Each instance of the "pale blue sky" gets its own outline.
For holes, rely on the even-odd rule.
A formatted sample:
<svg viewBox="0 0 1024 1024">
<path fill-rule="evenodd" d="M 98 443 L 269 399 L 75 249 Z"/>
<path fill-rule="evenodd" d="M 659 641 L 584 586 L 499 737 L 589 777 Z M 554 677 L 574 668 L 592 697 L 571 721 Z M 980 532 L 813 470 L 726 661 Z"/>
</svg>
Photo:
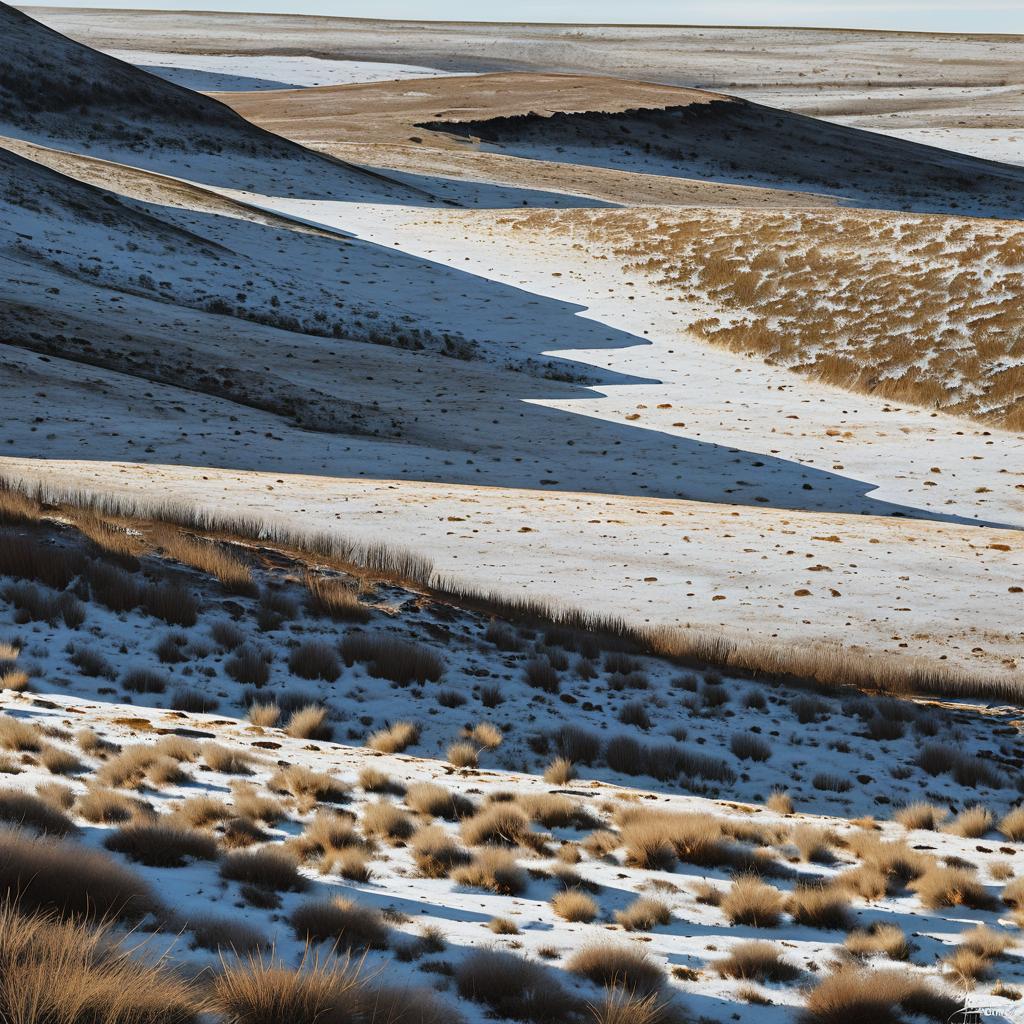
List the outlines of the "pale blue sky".
<svg viewBox="0 0 1024 1024">
<path fill-rule="evenodd" d="M 241 0 L 93 0 L 47 0 L 52 5 L 71 7 L 146 8 L 271 12 L 384 18 L 603 23 L 712 24 L 819 26 L 900 29 L 927 31 L 1024 33 L 1024 0 L 891 0 L 718 0 L 714 3 L 674 0 L 512 0 L 502 3 L 473 0 Z"/>
</svg>

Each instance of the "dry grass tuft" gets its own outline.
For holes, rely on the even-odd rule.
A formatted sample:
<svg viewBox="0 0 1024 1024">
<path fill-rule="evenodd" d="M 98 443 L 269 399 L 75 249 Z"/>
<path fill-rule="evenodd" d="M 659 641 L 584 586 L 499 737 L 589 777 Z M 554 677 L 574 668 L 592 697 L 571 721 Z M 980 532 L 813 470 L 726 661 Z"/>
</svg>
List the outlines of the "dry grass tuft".
<svg viewBox="0 0 1024 1024">
<path fill-rule="evenodd" d="M 303 891 L 308 888 L 308 880 L 299 873 L 295 860 L 284 851 L 277 849 L 265 849 L 252 852 L 233 852 L 223 859 L 220 866 L 220 876 L 229 881 L 236 881 L 274 891 Z"/>
<path fill-rule="evenodd" d="M 664 970 L 648 954 L 638 947 L 604 941 L 585 946 L 574 954 L 567 963 L 568 970 L 602 986 L 619 989 L 640 996 L 660 991 L 665 981 Z"/>
<path fill-rule="evenodd" d="M 589 923 L 597 917 L 599 910 L 597 903 L 590 895 L 578 889 L 568 888 L 556 893 L 551 897 L 550 904 L 555 914 L 565 920 L 571 922 Z"/>
<path fill-rule="evenodd" d="M 111 851 L 122 854 L 131 860 L 151 867 L 174 868 L 183 867 L 190 860 L 214 861 L 219 857 L 215 840 L 208 834 L 200 831 L 157 823 L 136 823 L 123 826 L 105 839 L 104 846 Z"/>
<path fill-rule="evenodd" d="M 903 1012 L 925 1016 L 937 1021 L 946 1022 L 962 1007 L 962 1001 L 950 997 L 931 988 L 925 980 L 897 970 L 864 971 L 853 967 L 843 967 L 827 977 L 808 993 L 801 1020 L 806 1024 L 850 1024 L 856 1020 L 877 1024 L 898 1024 L 904 1019 Z"/>
<path fill-rule="evenodd" d="M 1010 841 L 1017 842 L 1024 841 L 1024 806 L 1017 806 L 1009 811 L 1000 821 L 997 827 L 999 832 Z"/>
<path fill-rule="evenodd" d="M 785 906 L 785 898 L 781 892 L 752 875 L 741 875 L 736 878 L 722 899 L 720 907 L 727 919 L 733 924 L 740 924 L 764 928 L 774 927 L 778 925 Z"/>
<path fill-rule="evenodd" d="M 796 886 L 787 901 L 786 908 L 797 924 L 828 930 L 845 930 L 850 927 L 851 918 L 848 898 L 840 887 L 810 884 Z"/>
<path fill-rule="evenodd" d="M 420 729 L 417 724 L 400 720 L 384 730 L 377 731 L 369 736 L 366 741 L 366 746 L 381 753 L 390 754 L 401 753 L 419 740 Z"/>
<path fill-rule="evenodd" d="M 192 989 L 163 963 L 134 956 L 122 949 L 108 927 L 92 927 L 46 914 L 23 915 L 11 902 L 0 903 L 0 1019 L 16 1024 L 190 1024 L 200 1021 L 200 1003 Z"/>
<path fill-rule="evenodd" d="M 76 833 L 78 829 L 70 818 L 60 809 L 53 806 L 39 797 L 19 790 L 5 789 L 0 791 L 0 822 L 15 828 L 28 828 L 40 834 L 61 837 Z"/>
<path fill-rule="evenodd" d="M 946 867 L 932 866 L 910 884 L 910 888 L 916 891 L 923 906 L 929 909 L 938 909 L 946 907 L 963 906 L 981 910 L 992 909 L 996 906 L 996 901 L 978 879 L 974 872 L 960 867 Z"/>
<path fill-rule="evenodd" d="M 20 752 L 24 751 L 37 752 L 43 747 L 43 737 L 38 727 L 32 723 L 24 721 L 3 713 L 0 717 L 0 746 L 5 750 Z"/>
<path fill-rule="evenodd" d="M 388 634 L 370 635 L 359 632 L 348 633 L 343 642 L 341 652 L 346 664 L 351 665 L 357 662 L 366 662 L 368 673 L 375 678 L 384 678 L 406 687 L 414 682 L 421 684 L 438 681 L 443 673 L 443 662 L 433 650 L 426 646 L 404 642 Z"/>
<path fill-rule="evenodd" d="M 433 783 L 416 783 L 409 786 L 404 797 L 406 805 L 415 813 L 436 817 L 440 817 L 450 821 L 455 821 L 469 816 L 474 813 L 474 806 L 470 799 L 454 791 Z"/>
<path fill-rule="evenodd" d="M 281 708 L 274 702 L 255 702 L 249 707 L 247 715 L 249 721 L 252 725 L 265 728 L 271 728 L 276 726 L 281 716 Z"/>
<path fill-rule="evenodd" d="M 240 1024 L 399 1024 L 461 1024 L 461 1019 L 452 1008 L 441 1003 L 434 994 L 426 990 L 381 988 L 372 975 L 364 974 L 360 963 L 345 957 L 320 960 L 315 957 L 308 958 L 296 969 L 273 960 L 254 956 L 237 964 L 227 964 L 213 982 L 209 1008 L 222 1019 Z"/>
<path fill-rule="evenodd" d="M 712 966 L 721 977 L 752 981 L 786 982 L 794 980 L 802 974 L 801 969 L 783 957 L 780 947 L 773 943 L 764 941 L 746 941 L 738 943 L 731 948 L 728 956 L 714 962 Z"/>
<path fill-rule="evenodd" d="M 513 846 L 522 844 L 530 830 L 528 818 L 520 808 L 514 805 L 505 803 L 493 803 L 472 817 L 463 820 L 460 827 L 460 833 L 464 841 L 471 846 L 477 846 L 483 844 L 502 844 Z"/>
<path fill-rule="evenodd" d="M 304 584 L 308 593 L 310 607 L 316 612 L 339 621 L 366 623 L 371 617 L 371 611 L 360 602 L 358 589 L 339 577 L 329 577 L 306 572 L 304 579 Z"/>
<path fill-rule="evenodd" d="M 415 830 L 415 825 L 411 817 L 393 803 L 383 800 L 364 806 L 362 821 L 362 827 L 365 835 L 397 842 L 401 842 L 411 837 Z"/>
<path fill-rule="evenodd" d="M 854 957 L 865 958 L 879 954 L 883 954 L 889 959 L 897 961 L 907 961 L 912 951 L 911 945 L 902 929 L 895 925 L 874 922 L 868 929 L 850 932 L 844 943 L 846 950 Z"/>
<path fill-rule="evenodd" d="M 226 917 L 200 916 L 189 920 L 187 926 L 193 937 L 193 942 L 196 947 L 216 952 L 230 952 L 236 955 L 254 954 L 266 948 L 269 944 L 266 938 L 261 932 L 234 918 Z"/>
<path fill-rule="evenodd" d="M 321 680 L 334 683 L 341 675 L 341 666 L 334 648 L 322 641 L 310 640 L 301 644 L 292 651 L 289 657 L 288 664 L 290 671 L 301 678 L 309 680 Z"/>
<path fill-rule="evenodd" d="M 576 778 L 575 764 L 563 757 L 558 757 L 553 760 L 545 770 L 543 775 L 544 781 L 552 785 L 564 785 Z"/>
<path fill-rule="evenodd" d="M 356 950 L 385 949 L 389 946 L 390 931 L 379 911 L 343 897 L 336 897 L 326 900 L 308 901 L 298 906 L 292 913 L 289 920 L 297 939 L 303 943 L 329 941 L 335 946 L 348 951 Z"/>
<path fill-rule="evenodd" d="M 917 829 L 924 830 L 938 830 L 942 822 L 948 817 L 949 811 L 945 808 L 925 802 L 918 802 L 899 809 L 893 816 L 893 820 L 909 830 Z"/>
<path fill-rule="evenodd" d="M 944 829 L 949 833 L 966 838 L 981 838 L 991 829 L 994 818 L 988 809 L 980 805 L 976 805 L 965 809 Z"/>
<path fill-rule="evenodd" d="M 487 889 L 500 895 L 517 896 L 527 889 L 527 876 L 512 853 L 501 849 L 484 849 L 474 854 L 470 863 L 456 869 L 452 874 L 453 879 L 461 885 Z"/>
<path fill-rule="evenodd" d="M 992 971 L 992 961 L 987 957 L 970 948 L 961 945 L 943 961 L 947 978 L 957 985 L 969 991 L 973 989 L 980 980 L 991 977 Z"/>
<path fill-rule="evenodd" d="M 293 712 L 284 728 L 285 733 L 294 738 L 324 741 L 329 741 L 333 735 L 333 727 L 326 721 L 328 714 L 327 708 L 309 705 Z"/>
<path fill-rule="evenodd" d="M 429 826 L 418 830 L 412 840 L 411 846 L 413 859 L 421 875 L 430 878 L 448 877 L 454 869 L 464 865 L 470 860 L 469 856 L 442 827 Z"/>
<path fill-rule="evenodd" d="M 475 950 L 462 959 L 455 971 L 456 988 L 462 997 L 488 1006 L 495 1016 L 535 1024 L 562 1024 L 575 1018 L 580 1008 L 575 998 L 567 992 L 551 969 L 508 952 L 496 950 Z"/>
<path fill-rule="evenodd" d="M 92 823 L 108 825 L 126 822 L 138 817 L 151 817 L 154 813 L 150 805 L 142 801 L 112 790 L 93 786 L 78 798 L 75 809 L 77 814 Z"/>
<path fill-rule="evenodd" d="M 649 897 L 639 897 L 626 908 L 615 913 L 615 921 L 627 931 L 651 931 L 658 925 L 668 925 L 672 918 L 671 912 L 665 902 Z"/>
<path fill-rule="evenodd" d="M 13 898 L 22 912 L 52 911 L 60 915 L 92 920 L 137 920 L 157 910 L 159 905 L 145 881 L 108 855 L 73 843 L 31 838 L 24 834 L 11 832 L 0 835 L 0 898 Z"/>
<path fill-rule="evenodd" d="M 226 747 L 211 741 L 202 744 L 201 750 L 203 762 L 210 770 L 224 774 L 237 775 L 250 775 L 256 760 L 254 756 L 239 749 Z"/>
<path fill-rule="evenodd" d="M 343 803 L 349 798 L 349 786 L 325 773 L 316 772 L 300 765 L 291 765 L 274 773 L 268 781 L 269 788 L 276 792 L 289 794 L 299 801 L 319 801 L 331 803 Z"/>
<path fill-rule="evenodd" d="M 479 763 L 479 751 L 477 747 L 471 744 L 463 742 L 452 743 L 446 750 L 446 759 L 457 768 L 477 768 Z"/>
</svg>

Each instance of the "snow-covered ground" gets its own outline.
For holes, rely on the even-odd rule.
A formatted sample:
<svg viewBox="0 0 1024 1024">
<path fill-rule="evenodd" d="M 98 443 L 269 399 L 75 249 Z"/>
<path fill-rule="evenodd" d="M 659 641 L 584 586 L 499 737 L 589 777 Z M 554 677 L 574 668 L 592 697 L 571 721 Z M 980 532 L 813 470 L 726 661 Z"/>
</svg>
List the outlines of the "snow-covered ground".
<svg viewBox="0 0 1024 1024">
<path fill-rule="evenodd" d="M 310 56 L 194 54 L 112 49 L 106 51 L 109 55 L 133 64 L 146 71 L 193 90 L 211 92 L 299 88 L 434 77 L 453 73 L 434 68 L 384 62 L 326 59 Z"/>
<path fill-rule="evenodd" d="M 927 976 L 969 929 L 982 922 L 1005 930 L 1009 911 L 927 908 L 906 888 L 869 901 L 854 896 L 845 928 L 807 926 L 783 914 L 776 926 L 734 925 L 702 895 L 701 885 L 728 890 L 731 866 L 686 862 L 662 870 L 631 865 L 622 850 L 628 808 L 714 816 L 732 836 L 732 857 L 759 849 L 771 883 L 786 894 L 798 884 L 826 883 L 858 864 L 856 841 L 875 826 L 848 820 L 872 815 L 883 823 L 875 838 L 909 845 L 937 859 L 974 864 L 979 883 L 993 896 L 1024 869 L 1024 846 L 991 833 L 972 838 L 907 828 L 889 820 L 902 805 L 930 799 L 956 813 L 979 801 L 998 818 L 1017 801 L 1015 708 L 884 701 L 847 692 L 821 694 L 681 669 L 656 658 L 617 655 L 598 640 L 507 626 L 382 585 L 363 596 L 371 618 L 364 624 L 341 624 L 309 613 L 292 564 L 271 557 L 255 573 L 260 588 L 274 593 L 277 617 L 262 618 L 256 598 L 224 595 L 215 584 L 189 571 L 179 578 L 199 602 L 195 624 L 166 627 L 138 611 L 110 612 L 94 595 L 79 626 L 19 621 L 11 604 L 0 600 L 0 639 L 18 650 L 13 667 L 29 676 L 29 691 L 0 695 L 3 713 L 44 730 L 48 748 L 73 749 L 76 731 L 84 727 L 117 746 L 179 742 L 185 779 L 168 783 L 141 782 L 136 793 L 162 815 L 204 795 L 233 805 L 252 789 L 279 802 L 281 819 L 261 822 L 261 845 L 300 850 L 297 839 L 319 809 L 281 793 L 278 768 L 299 766 L 329 775 L 348 790 L 339 807 L 355 824 L 370 876 L 353 881 L 311 859 L 301 867 L 307 893 L 281 893 L 277 905 L 261 910 L 218 874 L 219 864 L 195 859 L 178 868 L 138 867 L 179 917 L 178 957 L 217 964 L 217 953 L 195 948 L 191 930 L 212 912 L 253 927 L 286 963 L 302 956 L 288 916 L 309 898 L 340 895 L 386 913 L 389 950 L 369 951 L 369 964 L 411 981 L 440 957 L 455 968 L 471 950 L 498 946 L 551 965 L 554 979 L 582 998 L 598 999 L 598 990 L 565 969 L 576 950 L 599 938 L 642 947 L 668 975 L 665 986 L 690 1011 L 710 1020 L 783 1021 L 838 955 L 846 931 L 880 922 L 901 928 L 912 940 L 911 972 Z M 522 890 L 500 895 L 448 877 L 425 878 L 414 862 L 415 839 L 374 836 L 371 814 L 381 799 L 402 811 L 406 789 L 427 782 L 440 785 L 476 806 L 553 794 L 561 809 L 532 827 L 551 838 L 513 851 L 527 873 Z M 795 983 L 757 985 L 777 1010 L 739 1002 L 742 982 L 719 977 L 714 967 L 739 941 L 772 939 L 800 970 Z M 441 671 L 409 687 L 373 675 L 365 658 L 344 655 L 357 636 L 410 643 L 440 659 Z M 57 780 L 69 787 L 65 805 L 85 795 L 107 759 L 95 746 L 75 752 L 80 765 L 58 778 L 30 755 L 5 764 L 6 785 L 24 793 Z M 326 707 L 334 739 L 305 739 L 244 721 L 252 698 L 263 704 Z M 593 754 L 577 756 L 579 778 L 560 784 L 542 781 L 544 766 L 562 750 L 567 707 L 575 728 L 597 746 Z M 642 895 L 663 901 L 671 922 L 626 933 L 613 917 Z M 481 721 L 496 726 L 499 738 L 478 745 L 480 768 L 453 767 L 445 750 Z M 549 902 L 565 886 L 588 888 L 599 910 L 593 923 L 568 923 Z M 608 743 L 626 737 L 653 751 L 662 779 L 621 770 Z M 336 652 L 337 666 L 323 679 L 300 678 L 291 660 L 298 647 L 317 642 Z M 400 720 L 416 723 L 420 736 L 402 753 L 380 753 L 362 744 Z M 270 680 L 255 689 L 228 674 L 236 652 L 264 651 Z M 200 746 L 208 740 L 241 753 L 250 763 L 233 775 L 210 769 Z M 984 753 L 987 781 L 953 780 L 953 751 Z M 446 947 L 397 961 L 393 958 L 427 927 L 440 928 Z M 84 843 L 100 849 L 117 825 L 86 821 L 70 807 Z M 538 658 L 556 668 L 557 693 L 529 686 L 526 671 Z M 1013 947 L 998 960 L 998 978 L 1012 986 L 1024 983 L 1024 964 Z M 461 824 L 414 814 L 411 828 L 437 824 L 457 843 L 469 845 Z M 800 861 L 801 829 L 816 829 L 827 850 Z M 207 714 L 170 710 L 187 692 L 218 705 Z M 947 751 L 946 765 L 924 771 L 917 759 L 927 743 Z M 732 752 L 737 737 L 764 739 L 756 761 Z M 790 793 L 795 814 L 761 806 L 774 789 Z M 122 683 L 138 669 L 150 671 L 150 692 L 128 692 Z M 496 916 L 514 921 L 515 934 L 497 937 L 487 925 Z M 593 830 L 613 831 L 603 851 L 586 845 Z M 487 1020 L 481 1006 L 459 999 L 468 1021 Z M 98 675 L 85 675 L 83 652 L 99 655 Z M 156 580 L 167 567 L 147 557 L 143 569 Z M 687 760 L 682 776 L 668 767 L 672 751 Z M 173 636 L 171 659 L 154 649 Z M 364 769 L 382 774 L 369 792 Z"/>
</svg>

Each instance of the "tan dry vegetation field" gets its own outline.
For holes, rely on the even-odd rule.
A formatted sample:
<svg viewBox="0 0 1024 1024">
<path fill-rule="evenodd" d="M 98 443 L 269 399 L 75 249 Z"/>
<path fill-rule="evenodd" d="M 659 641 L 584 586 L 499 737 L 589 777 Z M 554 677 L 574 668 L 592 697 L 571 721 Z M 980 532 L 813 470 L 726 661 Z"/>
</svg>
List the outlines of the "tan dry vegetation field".
<svg viewBox="0 0 1024 1024">
<path fill-rule="evenodd" d="M 536 212 L 513 220 L 513 229 L 576 233 L 577 245 L 610 250 L 633 270 L 647 274 L 693 310 L 690 329 L 708 341 L 838 386 L 964 416 L 1011 430 L 1024 429 L 1024 315 L 1019 298 L 1024 287 L 1024 233 L 1019 222 L 851 211 L 689 213 L 633 211 L 595 212 Z"/>
</svg>

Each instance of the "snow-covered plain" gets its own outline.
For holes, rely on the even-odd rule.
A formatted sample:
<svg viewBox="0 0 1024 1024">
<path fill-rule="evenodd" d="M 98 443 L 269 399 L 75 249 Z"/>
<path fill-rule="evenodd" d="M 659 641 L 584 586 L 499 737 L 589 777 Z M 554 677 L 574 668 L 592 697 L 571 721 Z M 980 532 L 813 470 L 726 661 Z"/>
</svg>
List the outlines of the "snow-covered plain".
<svg viewBox="0 0 1024 1024">
<path fill-rule="evenodd" d="M 192 54 L 113 49 L 106 51 L 109 55 L 131 63 L 143 70 L 193 90 L 210 92 L 300 88 L 369 82 L 427 78 L 454 73 L 434 68 L 384 62 L 326 59 L 310 56 Z"/>
</svg>

